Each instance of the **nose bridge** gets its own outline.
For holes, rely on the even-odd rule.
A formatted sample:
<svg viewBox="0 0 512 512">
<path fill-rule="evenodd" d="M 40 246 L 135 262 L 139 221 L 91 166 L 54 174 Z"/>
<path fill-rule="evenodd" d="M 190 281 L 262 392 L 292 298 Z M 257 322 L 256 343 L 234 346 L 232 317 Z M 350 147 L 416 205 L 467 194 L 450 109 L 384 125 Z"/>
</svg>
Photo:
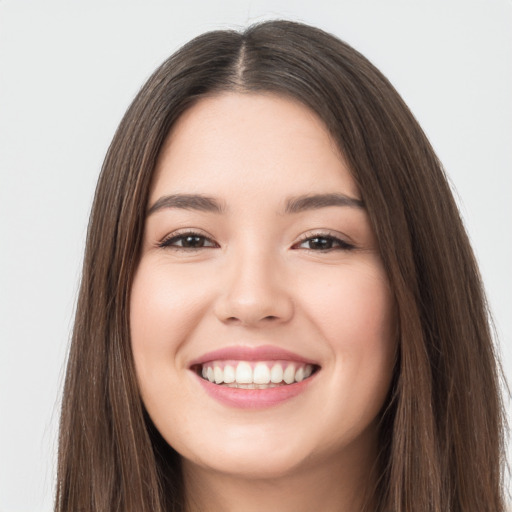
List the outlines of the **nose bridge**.
<svg viewBox="0 0 512 512">
<path fill-rule="evenodd" d="M 293 303 L 290 291 L 286 288 L 285 278 L 278 254 L 267 247 L 260 246 L 250 241 L 233 249 L 227 258 L 225 276 L 217 310 L 217 314 L 222 321 L 236 322 L 248 325 L 253 325 L 263 321 L 283 322 L 289 320 L 293 313 Z"/>
</svg>

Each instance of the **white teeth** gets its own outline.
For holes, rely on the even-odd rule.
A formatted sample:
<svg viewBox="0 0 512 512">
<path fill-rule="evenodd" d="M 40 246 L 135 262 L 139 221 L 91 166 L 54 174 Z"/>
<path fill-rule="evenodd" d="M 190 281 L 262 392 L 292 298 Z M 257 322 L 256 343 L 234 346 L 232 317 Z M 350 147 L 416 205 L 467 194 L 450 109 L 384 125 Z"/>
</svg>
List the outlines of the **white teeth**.
<svg viewBox="0 0 512 512">
<path fill-rule="evenodd" d="M 235 369 L 230 365 L 226 365 L 224 368 L 224 381 L 227 385 L 228 384 L 235 382 L 236 375 L 235 374 Z"/>
<path fill-rule="evenodd" d="M 236 382 L 240 384 L 249 384 L 253 382 L 252 368 L 249 363 L 245 362 L 240 362 L 236 369 Z"/>
<path fill-rule="evenodd" d="M 214 375 L 215 383 L 217 383 L 218 384 L 223 382 L 224 380 L 224 373 L 220 367 L 216 366 L 214 368 Z"/>
<path fill-rule="evenodd" d="M 256 384 L 267 384 L 271 381 L 271 376 L 270 371 L 267 365 L 263 363 L 257 363 L 254 369 L 253 382 Z"/>
<path fill-rule="evenodd" d="M 274 364 L 270 372 L 270 379 L 272 383 L 279 383 L 283 381 L 283 370 L 281 364 Z"/>
<path fill-rule="evenodd" d="M 286 384 L 290 384 L 294 382 L 295 376 L 295 369 L 294 365 L 290 364 L 291 365 L 288 365 L 283 375 L 283 379 Z"/>
<path fill-rule="evenodd" d="M 204 364 L 201 369 L 201 374 L 204 379 L 219 385 L 223 384 L 232 387 L 251 389 L 264 389 L 278 385 L 298 383 L 311 376 L 313 372 L 313 365 L 301 363 L 287 363 L 283 361 L 275 362 L 262 362 L 232 361 L 228 362 L 218 361 L 214 361 L 209 363 Z"/>
</svg>

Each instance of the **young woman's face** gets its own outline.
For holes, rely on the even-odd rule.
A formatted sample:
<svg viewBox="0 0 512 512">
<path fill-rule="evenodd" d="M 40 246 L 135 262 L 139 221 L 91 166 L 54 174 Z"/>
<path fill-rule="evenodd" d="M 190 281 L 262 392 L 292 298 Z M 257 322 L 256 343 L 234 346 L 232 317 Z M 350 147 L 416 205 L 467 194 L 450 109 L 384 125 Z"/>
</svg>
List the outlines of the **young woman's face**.
<svg viewBox="0 0 512 512">
<path fill-rule="evenodd" d="M 144 404 L 158 430 L 190 466 L 226 473 L 264 477 L 284 475 L 334 461 L 354 460 L 375 452 L 376 419 L 388 393 L 395 354 L 395 328 L 393 300 L 367 214 L 354 181 L 322 122 L 309 109 L 294 101 L 273 95 L 226 93 L 199 101 L 178 120 L 161 152 L 150 194 L 142 252 L 131 294 L 131 336 L 137 375 Z"/>
</svg>

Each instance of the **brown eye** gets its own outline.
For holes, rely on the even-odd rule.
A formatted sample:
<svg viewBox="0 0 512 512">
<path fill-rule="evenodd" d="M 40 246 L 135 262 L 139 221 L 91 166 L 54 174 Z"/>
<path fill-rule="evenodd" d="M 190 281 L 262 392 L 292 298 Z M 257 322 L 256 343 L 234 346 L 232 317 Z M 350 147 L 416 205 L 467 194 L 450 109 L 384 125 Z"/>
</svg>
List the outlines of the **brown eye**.
<svg viewBox="0 0 512 512">
<path fill-rule="evenodd" d="M 182 237 L 180 246 L 190 248 L 195 248 L 204 247 L 206 241 L 204 237 L 193 235 L 195 236 L 190 236 Z"/>
<path fill-rule="evenodd" d="M 317 237 L 316 238 L 312 238 L 306 241 L 306 242 L 309 247 L 307 248 L 314 250 L 325 250 L 332 249 L 334 244 L 334 240 L 333 239 Z"/>
<path fill-rule="evenodd" d="M 354 246 L 335 237 L 331 236 L 312 236 L 314 237 L 309 237 L 298 244 L 296 248 L 301 248 L 316 251 L 343 250 L 349 250 L 354 248 Z"/>
<path fill-rule="evenodd" d="M 160 247 L 165 248 L 165 247 L 183 249 L 192 249 L 190 250 L 205 248 L 217 247 L 217 245 L 210 239 L 202 235 L 195 233 L 186 233 L 172 236 L 165 240 L 160 244 Z"/>
</svg>

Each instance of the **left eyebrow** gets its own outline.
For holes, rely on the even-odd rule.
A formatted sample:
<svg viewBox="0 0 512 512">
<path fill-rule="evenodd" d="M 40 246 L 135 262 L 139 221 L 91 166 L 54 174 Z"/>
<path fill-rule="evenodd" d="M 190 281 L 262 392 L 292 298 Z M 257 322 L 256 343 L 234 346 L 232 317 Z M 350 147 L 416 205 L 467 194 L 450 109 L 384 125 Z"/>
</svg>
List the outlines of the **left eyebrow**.
<svg viewBox="0 0 512 512">
<path fill-rule="evenodd" d="M 348 196 L 344 194 L 334 193 L 328 193 L 326 194 L 304 195 L 289 198 L 286 202 L 285 213 L 288 214 L 334 206 L 352 207 L 355 208 L 364 209 L 364 203 L 362 200 Z"/>
</svg>

